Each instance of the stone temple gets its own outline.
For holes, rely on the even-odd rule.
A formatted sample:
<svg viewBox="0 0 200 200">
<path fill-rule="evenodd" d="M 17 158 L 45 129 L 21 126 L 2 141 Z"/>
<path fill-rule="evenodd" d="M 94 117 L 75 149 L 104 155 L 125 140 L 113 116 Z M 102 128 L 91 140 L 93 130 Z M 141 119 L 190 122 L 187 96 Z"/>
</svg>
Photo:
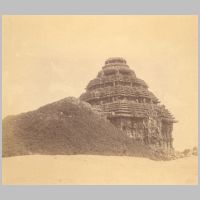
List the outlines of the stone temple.
<svg viewBox="0 0 200 200">
<path fill-rule="evenodd" d="M 80 99 L 87 102 L 109 119 L 114 125 L 123 131 L 127 136 L 144 144 L 155 147 L 161 148 L 167 150 L 173 150 L 173 139 L 172 135 L 173 125 L 176 121 L 167 109 L 160 102 L 153 93 L 149 91 L 146 83 L 137 77 L 135 73 L 127 64 L 126 60 L 119 57 L 107 59 L 102 69 L 98 74 L 96 78 L 90 81 L 86 88 L 86 92 L 81 95 Z"/>
</svg>

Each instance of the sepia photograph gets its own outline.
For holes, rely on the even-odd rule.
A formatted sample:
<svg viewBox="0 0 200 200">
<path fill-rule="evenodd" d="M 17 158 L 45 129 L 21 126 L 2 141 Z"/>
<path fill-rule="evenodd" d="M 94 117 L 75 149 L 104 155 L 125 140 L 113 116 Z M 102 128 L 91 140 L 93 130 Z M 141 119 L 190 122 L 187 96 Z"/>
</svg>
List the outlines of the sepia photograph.
<svg viewBox="0 0 200 200">
<path fill-rule="evenodd" d="M 2 148 L 2 179 L 3 185 L 198 185 L 198 15 L 3 15 L 2 20 Z"/>
</svg>

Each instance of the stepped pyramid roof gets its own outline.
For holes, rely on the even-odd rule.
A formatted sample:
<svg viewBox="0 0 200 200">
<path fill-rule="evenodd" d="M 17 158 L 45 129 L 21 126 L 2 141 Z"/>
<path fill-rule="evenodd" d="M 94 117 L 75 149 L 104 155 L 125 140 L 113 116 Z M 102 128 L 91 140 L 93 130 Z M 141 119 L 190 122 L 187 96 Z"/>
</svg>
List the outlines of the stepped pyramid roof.
<svg viewBox="0 0 200 200">
<path fill-rule="evenodd" d="M 97 108 L 107 115 L 109 117 L 117 117 L 122 116 L 126 117 L 143 118 L 155 117 L 159 118 L 164 121 L 171 123 L 177 122 L 176 121 L 170 112 L 166 109 L 164 105 L 160 105 L 160 101 L 153 93 L 149 91 L 148 86 L 143 80 L 138 78 L 135 73 L 127 64 L 126 59 L 119 57 L 114 57 L 106 60 L 104 65 L 101 70 L 97 75 L 97 77 L 89 82 L 86 88 L 86 92 L 81 95 L 80 99 L 89 103 L 96 108 Z"/>
</svg>

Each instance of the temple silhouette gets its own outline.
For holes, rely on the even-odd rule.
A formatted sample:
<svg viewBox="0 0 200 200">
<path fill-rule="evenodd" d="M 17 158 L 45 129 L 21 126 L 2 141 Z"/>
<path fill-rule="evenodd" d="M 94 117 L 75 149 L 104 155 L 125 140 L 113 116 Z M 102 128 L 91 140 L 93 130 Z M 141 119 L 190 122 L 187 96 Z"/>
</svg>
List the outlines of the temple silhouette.
<svg viewBox="0 0 200 200">
<path fill-rule="evenodd" d="M 173 139 L 172 135 L 173 125 L 176 121 L 170 112 L 166 109 L 164 105 L 161 105 L 159 100 L 153 93 L 148 90 L 148 85 L 142 80 L 137 77 L 135 73 L 127 64 L 126 60 L 119 57 L 107 59 L 102 69 L 98 74 L 96 78 L 90 81 L 86 88 L 86 92 L 81 95 L 80 99 L 87 102 L 92 105 L 92 107 L 110 120 L 110 122 L 123 131 L 127 136 L 144 144 L 157 148 L 161 148 L 168 151 L 173 149 Z"/>
</svg>

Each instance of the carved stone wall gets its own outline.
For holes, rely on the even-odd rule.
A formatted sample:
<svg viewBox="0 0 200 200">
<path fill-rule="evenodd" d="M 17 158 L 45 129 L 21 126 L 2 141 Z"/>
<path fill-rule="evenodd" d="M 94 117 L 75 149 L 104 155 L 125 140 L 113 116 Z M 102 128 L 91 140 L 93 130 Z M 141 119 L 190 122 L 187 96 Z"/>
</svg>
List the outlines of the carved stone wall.
<svg viewBox="0 0 200 200">
<path fill-rule="evenodd" d="M 151 117 L 143 119 L 131 118 L 125 117 L 121 118 L 112 118 L 111 116 L 110 120 L 114 125 L 123 131 L 127 134 L 127 136 L 140 142 L 147 145 L 152 145 L 160 147 L 164 149 L 173 148 L 172 141 L 173 141 L 172 136 L 172 134 L 173 124 L 171 123 L 162 122 L 159 118 L 153 118 Z"/>
<path fill-rule="evenodd" d="M 86 92 L 81 95 L 80 99 L 89 103 L 97 110 L 98 110 L 103 114 L 117 127 L 123 131 L 127 136 L 144 144 L 164 149 L 173 149 L 173 139 L 172 137 L 173 123 L 176 122 L 174 118 L 164 105 L 160 105 L 160 102 L 154 94 L 148 90 L 147 84 L 142 80 L 136 77 L 135 72 L 128 66 L 126 61 L 122 58 L 111 58 L 106 61 L 102 69 L 98 74 L 96 78 L 90 81 L 86 88 Z"/>
</svg>

